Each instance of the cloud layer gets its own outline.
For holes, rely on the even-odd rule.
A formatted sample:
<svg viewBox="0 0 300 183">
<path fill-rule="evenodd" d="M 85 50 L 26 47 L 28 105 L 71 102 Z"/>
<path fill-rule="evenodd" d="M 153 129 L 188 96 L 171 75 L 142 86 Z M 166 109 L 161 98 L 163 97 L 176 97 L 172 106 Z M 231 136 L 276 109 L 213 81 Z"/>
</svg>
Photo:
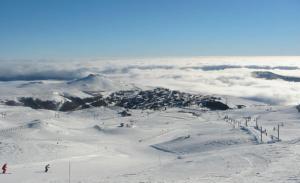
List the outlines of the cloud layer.
<svg viewBox="0 0 300 183">
<path fill-rule="evenodd" d="M 88 70 L 84 68 L 77 68 L 77 69 L 65 67 L 65 66 L 60 67 L 60 65 L 49 64 L 37 63 L 29 63 L 25 64 L 21 63 L 9 63 L 5 64 L 2 64 L 1 68 L 0 69 L 0 81 L 16 81 L 21 80 L 25 81 L 42 80 L 71 80 L 75 78 L 79 78 L 85 75 Z"/>
<path fill-rule="evenodd" d="M 254 71 L 270 71 L 277 74 L 300 77 L 300 57 L 201 57 L 199 58 L 168 58 L 146 59 L 135 59 L 127 60 L 123 59 L 91 61 L 61 62 L 30 62 L 26 64 L 16 62 L 3 64 L 0 69 L 0 81 L 29 80 L 68 80 L 77 79 L 92 73 L 104 74 L 111 78 L 134 84 L 138 86 L 159 86 L 186 91 L 236 96 L 264 102 L 272 104 L 296 104 L 300 103 L 300 83 L 289 82 L 282 80 L 267 80 L 253 77 L 251 73 Z"/>
</svg>

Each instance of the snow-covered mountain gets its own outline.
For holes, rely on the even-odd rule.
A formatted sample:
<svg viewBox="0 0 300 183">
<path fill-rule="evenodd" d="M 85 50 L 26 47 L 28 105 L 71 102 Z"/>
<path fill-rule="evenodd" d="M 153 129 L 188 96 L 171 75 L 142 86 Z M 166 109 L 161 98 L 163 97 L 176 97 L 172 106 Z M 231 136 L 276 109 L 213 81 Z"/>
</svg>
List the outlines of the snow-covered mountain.
<svg viewBox="0 0 300 183">
<path fill-rule="evenodd" d="M 87 76 L 82 78 L 69 81 L 67 83 L 68 86 L 83 90 L 88 91 L 110 91 L 108 92 L 115 91 L 124 90 L 132 88 L 133 87 L 129 85 L 121 82 L 110 79 L 104 75 L 96 74 L 90 74 Z"/>
<path fill-rule="evenodd" d="M 11 183 L 70 182 L 93 183 L 134 182 L 157 183 L 239 182 L 299 182 L 300 138 L 299 107 L 272 102 L 273 98 L 263 92 L 275 90 L 277 85 L 282 90 L 278 83 L 296 88 L 299 83 L 283 81 L 276 75 L 296 77 L 298 67 L 291 65 L 269 65 L 262 67 L 244 65 L 238 66 L 229 63 L 225 65 L 206 67 L 204 72 L 188 64 L 184 68 L 175 66 L 163 67 L 155 65 L 118 68 L 107 70 L 105 76 L 102 72 L 64 80 L 8 81 L 0 82 L 0 164 L 8 163 L 8 174 L 0 174 L 0 182 Z M 224 85 L 235 94 L 236 84 L 245 88 L 245 96 L 227 95 L 214 92 L 219 87 L 211 88 L 206 86 Z M 266 73 L 268 69 L 275 73 L 276 81 L 253 77 L 252 72 L 273 78 L 274 74 Z M 248 95 L 252 86 L 257 87 L 258 96 Z M 50 163 L 49 173 L 44 173 L 44 167 Z M 236 71 L 238 76 L 233 77 Z"/>
</svg>

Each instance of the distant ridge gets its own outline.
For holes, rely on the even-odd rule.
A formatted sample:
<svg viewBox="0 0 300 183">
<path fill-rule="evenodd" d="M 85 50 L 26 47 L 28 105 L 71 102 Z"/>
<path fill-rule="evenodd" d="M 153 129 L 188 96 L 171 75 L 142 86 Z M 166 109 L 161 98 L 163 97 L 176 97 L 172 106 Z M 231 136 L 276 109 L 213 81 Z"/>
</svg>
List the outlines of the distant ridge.
<svg viewBox="0 0 300 183">
<path fill-rule="evenodd" d="M 294 82 L 300 82 L 300 77 L 286 76 L 281 75 L 273 73 L 269 71 L 254 71 L 253 73 L 252 71 L 252 76 L 256 78 L 260 78 L 270 80 L 280 79 L 285 81 Z"/>
</svg>

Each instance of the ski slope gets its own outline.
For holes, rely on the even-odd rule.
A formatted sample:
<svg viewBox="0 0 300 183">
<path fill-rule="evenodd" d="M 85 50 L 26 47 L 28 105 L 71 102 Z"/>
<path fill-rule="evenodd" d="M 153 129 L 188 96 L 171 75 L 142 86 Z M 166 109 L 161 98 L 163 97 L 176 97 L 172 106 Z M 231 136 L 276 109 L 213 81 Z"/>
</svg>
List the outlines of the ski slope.
<svg viewBox="0 0 300 183">
<path fill-rule="evenodd" d="M 300 64 L 283 65 L 281 61 L 271 62 L 273 58 L 262 63 L 258 62 L 253 65 L 237 62 L 239 59 L 224 63 L 220 57 L 213 62 L 197 62 L 193 59 L 186 61 L 185 65 L 179 60 L 164 62 L 158 60 L 152 63 L 134 61 L 130 62 L 113 62 L 98 66 L 96 62 L 87 64 L 87 75 L 69 80 L 5 81 L 0 82 L 0 164 L 8 163 L 8 174 L 0 174 L 0 183 L 149 183 L 243 183 L 266 182 L 295 183 L 300 182 L 300 115 L 294 104 L 299 102 L 298 92 L 299 84 L 280 80 L 265 80 L 252 77 L 250 73 L 256 70 L 269 70 L 287 76 L 297 76 Z M 222 111 L 212 110 L 197 106 L 157 108 L 160 110 L 151 110 L 129 109 L 130 116 L 122 117 L 120 113 L 126 109 L 114 106 L 104 106 L 64 112 L 5 105 L 5 101 L 10 100 L 16 101 L 21 97 L 30 97 L 58 102 L 68 100 L 67 96 L 86 98 L 96 94 L 106 96 L 111 92 L 134 89 L 147 90 L 156 87 L 163 87 L 205 96 L 215 96 L 232 109 Z M 44 173 L 44 167 L 50 163 L 49 173 Z M 88 66 L 94 68 L 95 73 L 88 70 Z"/>
<path fill-rule="evenodd" d="M 191 114 L 189 110 L 174 108 L 163 111 L 132 111 L 132 116 L 126 117 L 119 117 L 118 109 L 96 108 L 64 113 L 57 115 L 52 111 L 38 110 L 22 107 L 13 107 L 1 106 L 0 110 L 7 115 L 0 120 L 0 135 L 1 141 L 0 162 L 8 162 L 8 174 L 1 174 L 0 178 L 1 182 L 69 182 L 69 162 L 71 167 L 70 174 L 71 182 L 275 182 L 298 182 L 299 141 L 300 137 L 299 115 L 294 107 L 287 107 L 273 106 L 270 112 L 270 105 L 254 105 L 243 109 L 238 109 L 221 112 L 217 111 L 200 112 L 198 116 Z M 255 132 L 255 122 L 251 120 L 245 128 L 244 116 L 259 117 L 258 123 L 269 131 L 269 136 L 263 135 L 263 142 L 260 141 L 260 134 Z M 270 135 L 276 135 L 272 128 L 279 123 L 283 123 L 281 132 L 280 142 L 270 143 Z M 226 115 L 242 123 L 239 126 L 223 119 Z M 44 167 L 49 162 L 51 167 L 49 173 L 43 173 Z M 122 127 L 118 127 L 121 122 L 129 125 Z"/>
</svg>

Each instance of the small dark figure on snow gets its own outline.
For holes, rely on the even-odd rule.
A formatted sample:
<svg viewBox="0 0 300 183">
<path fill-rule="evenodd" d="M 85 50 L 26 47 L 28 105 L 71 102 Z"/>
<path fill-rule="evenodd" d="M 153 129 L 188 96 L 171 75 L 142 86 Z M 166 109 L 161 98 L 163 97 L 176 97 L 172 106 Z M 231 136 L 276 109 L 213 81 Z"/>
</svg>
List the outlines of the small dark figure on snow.
<svg viewBox="0 0 300 183">
<path fill-rule="evenodd" d="M 47 164 L 45 167 L 45 173 L 47 173 L 50 167 L 50 164 Z"/>
<path fill-rule="evenodd" d="M 7 170 L 7 163 L 5 163 L 2 167 L 2 173 L 5 174 Z"/>
</svg>

